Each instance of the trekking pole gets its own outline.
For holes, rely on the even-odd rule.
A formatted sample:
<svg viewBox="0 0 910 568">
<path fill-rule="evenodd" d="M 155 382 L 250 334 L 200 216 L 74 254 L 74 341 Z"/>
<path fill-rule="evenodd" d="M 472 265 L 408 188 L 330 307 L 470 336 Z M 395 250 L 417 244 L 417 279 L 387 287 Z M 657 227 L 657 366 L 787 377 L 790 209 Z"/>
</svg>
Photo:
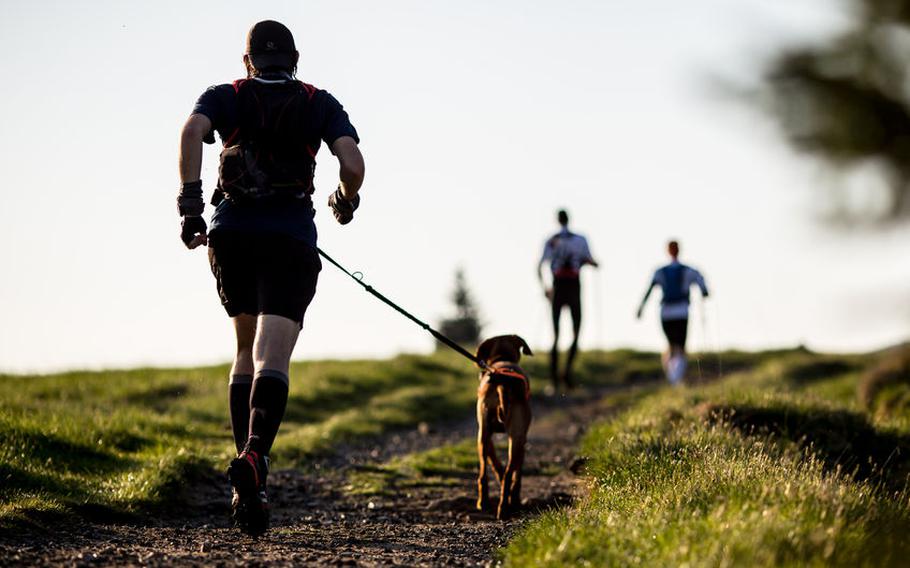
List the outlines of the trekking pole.
<svg viewBox="0 0 910 568">
<path fill-rule="evenodd" d="M 601 350 L 605 349 L 604 342 L 604 319 L 602 297 L 603 292 L 601 275 L 599 268 L 595 268 L 594 305 L 596 329 L 596 335 L 597 349 Z"/>
<path fill-rule="evenodd" d="M 712 334 L 712 342 L 717 359 L 718 371 L 718 376 L 723 377 L 723 364 L 721 351 L 719 345 L 719 338 L 721 334 L 720 327 L 720 320 L 718 303 L 716 299 L 712 303 L 714 310 L 714 318 Z"/>
<path fill-rule="evenodd" d="M 363 274 L 359 272 L 352 273 L 346 269 L 340 264 L 318 247 L 316 247 L 317 253 L 343 272 L 365 289 L 368 292 L 398 312 L 430 333 L 436 339 L 445 345 L 473 362 L 485 370 L 490 370 L 486 362 L 476 357 L 454 341 L 442 334 L 395 303 L 369 285 L 363 282 Z"/>
<path fill-rule="evenodd" d="M 695 364 L 698 365 L 698 380 L 703 382 L 704 378 L 701 371 L 701 358 L 705 356 L 710 348 L 708 345 L 708 327 L 707 320 L 708 303 L 702 295 L 698 305 L 698 314 L 701 321 L 701 339 L 698 353 L 695 357 Z"/>
</svg>

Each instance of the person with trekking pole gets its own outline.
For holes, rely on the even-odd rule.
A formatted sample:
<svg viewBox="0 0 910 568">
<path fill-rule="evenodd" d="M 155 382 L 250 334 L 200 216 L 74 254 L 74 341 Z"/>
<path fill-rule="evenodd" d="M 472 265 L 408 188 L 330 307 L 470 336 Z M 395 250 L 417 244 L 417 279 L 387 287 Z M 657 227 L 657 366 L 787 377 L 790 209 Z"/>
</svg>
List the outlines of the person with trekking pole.
<svg viewBox="0 0 910 568">
<path fill-rule="evenodd" d="M 284 415 L 288 396 L 290 358 L 303 324 L 305 311 L 313 298 L 322 264 L 317 254 L 313 181 L 317 153 L 323 141 L 340 164 L 338 189 L 327 200 L 338 223 L 349 224 L 360 202 L 359 190 L 365 174 L 358 136 L 341 104 L 330 93 L 295 79 L 299 54 L 290 30 L 277 21 L 260 21 L 249 30 L 243 61 L 247 73 L 245 78 L 208 88 L 199 98 L 181 133 L 179 168 L 182 183 L 178 198 L 182 241 L 190 250 L 207 244 L 210 265 L 221 301 L 236 332 L 236 350 L 229 383 L 229 409 L 237 457 L 230 462 L 228 473 L 232 489 L 232 517 L 236 526 L 248 534 L 258 535 L 268 530 L 269 512 L 266 482 L 269 468 L 269 454 Z M 204 207 L 201 174 L 203 142 L 213 144 L 216 130 L 223 142 L 218 181 L 212 201 L 215 208 L 209 230 L 203 218 Z"/>
<path fill-rule="evenodd" d="M 668 350 L 662 354 L 662 362 L 665 373 L 671 384 L 680 385 L 686 375 L 687 363 L 685 347 L 686 343 L 690 300 L 690 288 L 694 285 L 698 286 L 703 298 L 708 298 L 709 294 L 704 278 L 698 270 L 679 262 L 679 243 L 674 240 L 668 243 L 667 251 L 671 259 L 670 263 L 656 270 L 637 311 L 637 318 L 640 319 L 647 301 L 654 287 L 658 286 L 662 289 L 661 310 L 660 314 L 662 327 L 668 342 Z"/>
<path fill-rule="evenodd" d="M 574 361 L 577 354 L 582 314 L 580 276 L 581 268 L 586 265 L 598 267 L 598 263 L 593 259 L 586 238 L 568 229 L 569 217 L 565 209 L 557 212 L 557 220 L 561 227 L 560 231 L 547 240 L 536 273 L 551 307 L 551 314 L 554 333 L 554 339 L 550 355 L 550 371 L 554 392 L 558 390 L 561 383 L 566 391 L 574 387 L 571 374 Z M 559 348 L 560 318 L 564 307 L 569 307 L 573 326 L 573 339 L 569 349 L 564 372 L 559 373 Z M 551 272 L 551 279 L 549 287 L 545 280 L 543 266 L 549 262 Z"/>
</svg>

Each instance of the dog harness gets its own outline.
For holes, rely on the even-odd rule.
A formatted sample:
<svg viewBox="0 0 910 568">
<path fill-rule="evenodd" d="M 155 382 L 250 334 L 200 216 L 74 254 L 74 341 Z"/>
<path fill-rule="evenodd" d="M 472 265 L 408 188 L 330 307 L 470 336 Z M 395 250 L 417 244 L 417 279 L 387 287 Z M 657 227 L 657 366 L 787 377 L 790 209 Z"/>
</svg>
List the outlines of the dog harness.
<svg viewBox="0 0 910 568">
<path fill-rule="evenodd" d="M 527 402 L 530 398 L 530 386 L 528 378 L 524 375 L 516 371 L 509 369 L 494 369 L 488 372 L 488 380 L 493 378 L 493 376 L 498 375 L 506 376 L 520 379 L 524 388 L 525 398 Z"/>
</svg>

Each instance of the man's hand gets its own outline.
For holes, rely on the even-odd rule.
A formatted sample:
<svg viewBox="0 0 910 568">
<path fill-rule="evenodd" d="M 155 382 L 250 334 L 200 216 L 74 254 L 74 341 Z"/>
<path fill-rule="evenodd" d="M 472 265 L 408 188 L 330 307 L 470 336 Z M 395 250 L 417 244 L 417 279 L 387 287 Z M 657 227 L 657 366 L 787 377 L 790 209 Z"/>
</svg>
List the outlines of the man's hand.
<svg viewBox="0 0 910 568">
<path fill-rule="evenodd" d="M 643 305 L 639 307 L 636 314 L 636 319 L 640 320 L 642 318 L 643 310 L 644 306 Z"/>
<path fill-rule="evenodd" d="M 328 203 L 329 207 L 331 208 L 336 219 L 341 225 L 345 225 L 353 219 L 354 213 L 359 206 L 360 200 L 359 194 L 355 196 L 352 201 L 348 201 L 344 196 L 340 187 L 329 196 Z"/>
<path fill-rule="evenodd" d="M 207 227 L 204 219 L 200 216 L 188 216 L 183 217 L 181 224 L 181 239 L 188 249 L 193 249 L 201 245 L 207 244 Z"/>
<path fill-rule="evenodd" d="M 544 288 L 544 292 L 545 296 L 548 300 L 552 302 L 553 298 L 553 288 Z"/>
</svg>

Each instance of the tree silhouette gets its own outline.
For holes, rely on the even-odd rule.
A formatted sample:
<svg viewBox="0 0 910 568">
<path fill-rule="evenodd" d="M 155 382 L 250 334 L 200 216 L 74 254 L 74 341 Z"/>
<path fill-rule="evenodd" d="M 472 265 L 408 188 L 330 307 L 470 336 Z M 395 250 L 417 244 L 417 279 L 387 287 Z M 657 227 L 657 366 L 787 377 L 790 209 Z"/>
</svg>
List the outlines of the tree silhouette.
<svg viewBox="0 0 910 568">
<path fill-rule="evenodd" d="M 451 298 L 455 308 L 455 313 L 453 317 L 443 319 L 440 325 L 440 332 L 462 345 L 475 346 L 479 344 L 482 327 L 479 317 L 479 313 L 472 295 L 467 286 L 463 269 L 458 268 L 455 273 L 455 286 Z M 438 349 L 442 344 L 437 344 Z"/>
<path fill-rule="evenodd" d="M 850 0 L 855 20 L 849 29 L 819 45 L 786 50 L 775 57 L 765 77 L 768 96 L 765 101 L 789 142 L 796 148 L 820 158 L 840 174 L 854 172 L 859 167 L 871 167 L 885 183 L 887 194 L 885 202 L 873 219 L 877 222 L 910 218 L 910 71 L 907 64 L 910 59 L 910 0 Z M 869 214 L 847 210 L 841 211 L 847 220 L 866 220 Z"/>
</svg>

